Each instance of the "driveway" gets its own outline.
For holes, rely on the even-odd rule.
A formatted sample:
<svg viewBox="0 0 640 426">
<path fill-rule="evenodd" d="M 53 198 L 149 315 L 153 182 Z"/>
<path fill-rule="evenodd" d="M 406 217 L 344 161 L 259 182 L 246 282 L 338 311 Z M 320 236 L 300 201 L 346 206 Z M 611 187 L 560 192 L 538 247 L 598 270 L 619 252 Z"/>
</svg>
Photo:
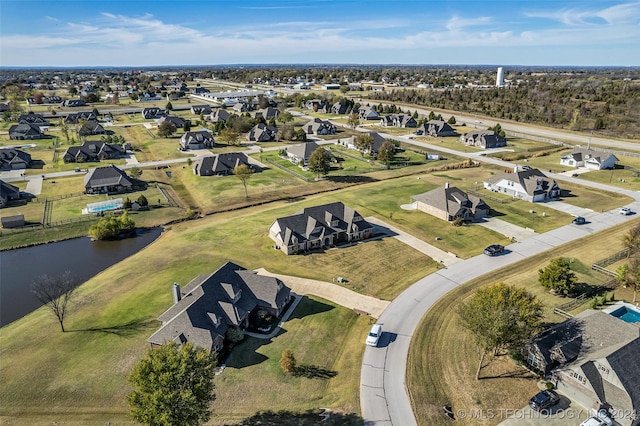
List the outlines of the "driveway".
<svg viewBox="0 0 640 426">
<path fill-rule="evenodd" d="M 27 181 L 27 185 L 24 192 L 29 193 L 35 196 L 39 195 L 41 193 L 43 180 L 41 177 L 32 177 Z"/>
<path fill-rule="evenodd" d="M 300 295 L 309 294 L 323 298 L 344 307 L 364 312 L 377 319 L 391 302 L 354 292 L 338 284 L 292 276 L 270 273 L 265 268 L 255 269 L 259 275 L 275 277 L 282 281 L 294 292 Z"/>
<path fill-rule="evenodd" d="M 580 207 L 561 201 L 551 201 L 543 203 L 540 204 L 555 210 L 569 214 L 573 216 L 582 216 L 586 217 L 593 214 L 595 210 Z M 535 209 L 535 204 L 533 204 L 531 208 Z"/>
<path fill-rule="evenodd" d="M 494 217 L 488 216 L 478 222 L 474 222 L 474 226 L 476 224 L 492 230 L 501 234 L 515 241 L 521 241 L 536 235 L 535 231 L 529 228 L 524 228 Z"/>
<path fill-rule="evenodd" d="M 415 249 L 430 257 L 437 262 L 447 266 L 449 266 L 461 261 L 455 254 L 444 251 L 425 242 L 405 232 L 398 229 L 375 217 L 364 218 L 375 227 L 377 233 L 385 233 L 393 237 Z"/>
</svg>

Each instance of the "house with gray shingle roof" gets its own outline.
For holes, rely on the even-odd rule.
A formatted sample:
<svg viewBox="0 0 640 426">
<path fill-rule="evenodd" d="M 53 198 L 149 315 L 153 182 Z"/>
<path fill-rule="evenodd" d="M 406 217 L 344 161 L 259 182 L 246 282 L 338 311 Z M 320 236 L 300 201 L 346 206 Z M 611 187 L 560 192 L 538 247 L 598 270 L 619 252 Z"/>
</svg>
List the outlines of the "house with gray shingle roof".
<svg viewBox="0 0 640 426">
<path fill-rule="evenodd" d="M 69 146 L 63 156 L 63 160 L 65 163 L 76 162 L 85 162 L 115 159 L 120 158 L 126 154 L 126 150 L 121 146 L 117 144 L 110 144 L 100 141 L 87 141 L 79 146 Z"/>
<path fill-rule="evenodd" d="M 11 126 L 9 130 L 9 136 L 11 140 L 30 140 L 41 139 L 45 137 L 40 127 L 34 124 L 28 123 L 21 123 L 16 125 Z"/>
<path fill-rule="evenodd" d="M 377 154 L 382 146 L 386 141 L 386 139 L 378 133 L 373 131 L 366 132 L 361 132 L 367 134 L 372 137 L 372 143 L 369 149 L 364 152 L 373 156 L 377 155 Z M 355 144 L 354 138 L 352 138 L 346 142 L 347 148 L 360 151 L 360 150 Z"/>
<path fill-rule="evenodd" d="M 21 150 L 14 148 L 0 148 L 0 169 L 6 169 L 10 170 L 25 169 L 31 167 L 32 163 L 31 155 Z"/>
<path fill-rule="evenodd" d="M 358 112 L 359 116 L 360 119 L 369 120 L 378 120 L 380 117 L 378 112 L 377 111 L 375 106 L 363 106 L 361 107 L 360 107 Z"/>
<path fill-rule="evenodd" d="M 19 188 L 10 184 L 0 180 L 0 208 L 6 207 L 8 202 L 18 200 L 20 199 L 20 192 Z"/>
<path fill-rule="evenodd" d="M 505 138 L 500 136 L 493 131 L 484 130 L 482 131 L 474 130 L 460 136 L 460 141 L 466 145 L 486 149 L 499 147 L 506 146 L 507 143 Z"/>
<path fill-rule="evenodd" d="M 628 426 L 640 424 L 640 361 L 640 327 L 601 311 L 590 309 L 580 313 L 574 317 L 552 327 L 541 334 L 525 349 L 524 356 L 528 364 L 548 375 L 556 382 L 558 390 L 583 406 L 597 409 L 603 406 L 611 408 L 609 413 L 628 413 L 612 418 L 619 424 Z"/>
<path fill-rule="evenodd" d="M 180 140 L 180 150 L 197 149 L 204 149 L 211 148 L 215 146 L 215 142 L 214 138 L 209 131 L 205 130 L 198 131 L 193 131 L 187 132 L 183 134 Z"/>
<path fill-rule="evenodd" d="M 163 324 L 147 341 L 154 347 L 173 341 L 180 344 L 190 342 L 194 345 L 217 353 L 223 348 L 226 332 L 229 328 L 246 328 L 249 324 L 249 315 L 256 310 L 266 310 L 276 317 L 281 316 L 291 296 L 290 290 L 280 279 L 260 275 L 228 261 L 211 275 L 201 275 L 195 278 L 182 289 L 176 288 L 174 295 L 174 304 L 157 319 Z"/>
<path fill-rule="evenodd" d="M 262 142 L 275 141 L 278 129 L 276 127 L 270 126 L 264 123 L 257 123 L 248 133 L 247 131 L 246 137 L 248 141 Z"/>
<path fill-rule="evenodd" d="M 461 218 L 466 221 L 470 221 L 481 218 L 489 214 L 490 207 L 480 198 L 469 194 L 455 187 L 450 187 L 449 182 L 443 187 L 439 187 L 433 190 L 410 197 L 416 202 L 416 208 L 421 211 L 447 221 L 452 221 L 458 218 Z"/>
<path fill-rule="evenodd" d="M 252 168 L 252 167 L 246 154 L 239 152 L 233 152 L 231 153 L 223 153 L 216 155 L 201 157 L 194 161 L 193 166 L 193 171 L 195 175 L 204 176 L 217 176 L 232 175 L 235 167 L 242 165 Z"/>
<path fill-rule="evenodd" d="M 294 215 L 276 219 L 269 228 L 269 236 L 275 243 L 276 247 L 288 255 L 315 249 L 330 247 L 340 242 L 359 241 L 373 236 L 373 227 L 356 211 L 340 202 L 305 208 Z"/>
<path fill-rule="evenodd" d="M 561 190 L 556 182 L 537 169 L 519 170 L 517 165 L 512 173 L 500 173 L 490 177 L 484 181 L 484 188 L 495 192 L 499 192 L 510 196 L 514 198 L 522 199 L 531 202 L 547 201 L 559 198 L 561 194 Z"/>
<path fill-rule="evenodd" d="M 115 193 L 122 193 L 132 191 L 134 188 L 134 183 L 133 179 L 126 175 L 126 173 L 113 165 L 101 167 L 90 170 L 84 177 L 85 193 L 90 194 Z"/>
<path fill-rule="evenodd" d="M 220 108 L 211 112 L 210 117 L 209 115 L 208 121 L 213 122 L 211 123 L 223 122 L 223 123 L 227 121 L 231 114 L 225 109 L 221 108 Z"/>
<path fill-rule="evenodd" d="M 141 113 L 144 120 L 145 119 L 158 119 L 167 115 L 163 110 L 158 107 L 149 107 L 147 108 L 143 108 Z"/>
<path fill-rule="evenodd" d="M 77 132 L 81 136 L 87 136 L 92 135 L 105 134 L 106 132 L 103 126 L 96 120 L 87 120 Z"/>
<path fill-rule="evenodd" d="M 175 116 L 169 116 L 167 115 L 162 117 L 157 120 L 158 126 L 162 125 L 163 123 L 168 122 L 172 124 L 177 128 L 183 128 L 186 123 L 190 124 L 190 120 Z"/>
<path fill-rule="evenodd" d="M 380 121 L 380 126 L 391 127 L 391 126 L 396 127 L 413 128 L 417 127 L 417 123 L 415 119 L 411 115 L 407 114 L 392 114 L 383 117 Z"/>
<path fill-rule="evenodd" d="M 572 152 L 562 157 L 559 164 L 572 167 L 585 167 L 589 169 L 597 170 L 610 169 L 614 168 L 619 159 L 612 153 L 602 151 L 598 151 L 591 149 L 575 148 Z"/>
<path fill-rule="evenodd" d="M 320 147 L 317 143 L 313 142 L 306 142 L 304 143 L 291 146 L 286 148 L 287 153 L 287 157 L 291 162 L 300 166 L 301 167 L 306 167 L 308 163 L 310 157 L 313 152 Z"/>
<path fill-rule="evenodd" d="M 315 118 L 301 127 L 308 134 L 325 135 L 336 134 L 336 127 L 328 120 L 323 120 L 319 118 Z"/>
<path fill-rule="evenodd" d="M 429 120 L 417 129 L 416 134 L 429 136 L 436 137 L 440 137 L 453 136 L 457 135 L 456 131 L 444 120 Z"/>
<path fill-rule="evenodd" d="M 191 113 L 195 115 L 201 115 L 199 114 L 207 115 L 211 114 L 212 110 L 210 105 L 195 105 L 191 106 Z"/>
<path fill-rule="evenodd" d="M 87 121 L 92 120 L 97 120 L 97 118 L 93 111 L 86 111 L 84 112 L 70 113 L 64 118 L 64 123 L 69 124 L 79 124 L 83 120 Z"/>
<path fill-rule="evenodd" d="M 49 127 L 50 124 L 41 114 L 29 113 L 27 114 L 23 114 L 18 117 L 17 121 L 21 124 L 32 124 L 36 125 L 40 127 Z"/>
</svg>

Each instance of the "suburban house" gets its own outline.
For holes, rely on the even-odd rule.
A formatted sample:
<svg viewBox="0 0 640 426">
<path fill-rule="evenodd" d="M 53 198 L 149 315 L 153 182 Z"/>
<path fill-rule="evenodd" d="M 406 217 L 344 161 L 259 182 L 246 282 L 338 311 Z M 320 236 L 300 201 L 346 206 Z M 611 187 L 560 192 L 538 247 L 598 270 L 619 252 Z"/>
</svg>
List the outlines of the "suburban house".
<svg viewBox="0 0 640 426">
<path fill-rule="evenodd" d="M 39 126 L 34 124 L 26 123 L 22 123 L 20 124 L 14 125 L 9 128 L 9 136 L 11 140 L 31 140 L 40 139 L 44 138 L 44 134 Z"/>
<path fill-rule="evenodd" d="M 163 324 L 148 340 L 152 348 L 159 346 L 166 342 L 176 342 L 180 344 L 189 342 L 196 346 L 215 352 L 220 351 L 224 345 L 226 331 L 230 328 L 242 329 L 248 326 L 250 315 L 259 310 L 265 310 L 275 316 L 280 317 L 291 298 L 291 291 L 283 282 L 276 278 L 259 275 L 255 272 L 244 268 L 231 262 L 227 262 L 210 275 L 199 275 L 181 289 L 178 284 L 173 284 L 173 305 L 157 319 Z"/>
<path fill-rule="evenodd" d="M 341 101 L 334 103 L 332 107 L 331 108 L 331 113 L 336 114 L 346 114 L 349 108 L 349 104 L 345 102 L 339 102 Z"/>
<path fill-rule="evenodd" d="M 500 136 L 494 132 L 485 130 L 481 131 L 475 130 L 460 136 L 460 142 L 470 146 L 486 149 L 499 147 L 506 146 L 506 138 Z"/>
<path fill-rule="evenodd" d="M 192 114 L 197 115 L 207 115 L 211 114 L 212 110 L 210 105 L 195 105 L 190 108 Z"/>
<path fill-rule="evenodd" d="M 609 409 L 610 413 L 627 413 L 631 414 L 612 418 L 619 424 L 627 426 L 640 424 L 640 353 L 640 327 L 602 311 L 588 309 L 569 319 L 548 329 L 535 339 L 525 350 L 524 356 L 528 364 L 550 377 L 559 391 L 586 407 Z"/>
<path fill-rule="evenodd" d="M 96 115 L 91 111 L 84 111 L 86 112 L 70 113 L 65 117 L 64 122 L 66 124 L 79 124 L 82 120 L 86 121 L 93 120 L 97 120 Z"/>
<path fill-rule="evenodd" d="M 150 107 L 148 108 L 143 108 L 141 113 L 143 118 L 149 120 L 154 119 L 152 120 L 159 119 L 167 115 L 163 110 L 158 107 Z"/>
<path fill-rule="evenodd" d="M 417 127 L 417 123 L 415 119 L 411 115 L 407 114 L 392 114 L 383 117 L 380 121 L 380 126 L 391 127 L 391 126 L 396 127 L 413 128 Z"/>
<path fill-rule="evenodd" d="M 127 153 L 124 148 L 117 144 L 110 144 L 100 141 L 87 141 L 79 146 L 69 146 L 63 156 L 63 160 L 65 163 L 76 162 L 85 162 L 115 159 L 120 158 Z"/>
<path fill-rule="evenodd" d="M 150 102 L 163 100 L 161 96 L 155 93 L 149 92 L 142 93 L 144 94 L 139 95 L 138 102 Z"/>
<path fill-rule="evenodd" d="M 17 122 L 20 124 L 32 124 L 36 125 L 40 127 L 45 127 L 45 128 L 50 126 L 50 122 L 47 121 L 42 115 L 33 113 L 29 113 L 27 114 L 23 114 L 18 117 Z"/>
<path fill-rule="evenodd" d="M 275 141 L 278 129 L 275 127 L 269 126 L 264 123 L 259 123 L 253 127 L 246 135 L 247 140 L 250 141 L 262 142 Z"/>
<path fill-rule="evenodd" d="M 13 148 L 0 148 L 0 169 L 6 169 L 11 170 L 24 169 L 29 168 L 32 164 L 32 160 L 31 155 L 21 150 Z"/>
<path fill-rule="evenodd" d="M 167 115 L 162 117 L 157 120 L 158 126 L 159 126 L 166 122 L 173 124 L 177 129 L 179 128 L 183 128 L 186 123 L 190 124 L 190 120 L 187 120 L 180 117 L 174 116 L 169 116 Z"/>
<path fill-rule="evenodd" d="M 367 132 L 362 132 L 372 137 L 373 140 L 370 148 L 364 152 L 374 156 L 376 156 L 381 147 L 386 141 L 386 139 L 376 132 L 372 131 Z M 347 143 L 347 148 L 356 150 L 361 151 L 354 143 L 354 139 L 352 137 Z"/>
<path fill-rule="evenodd" d="M 19 188 L 10 184 L 0 180 L 0 208 L 6 207 L 9 201 L 20 200 L 20 192 Z"/>
<path fill-rule="evenodd" d="M 304 107 L 307 109 L 317 112 L 327 113 L 331 112 L 331 108 L 329 104 L 325 101 L 320 99 L 312 99 L 314 100 L 309 100 L 304 103 Z"/>
<path fill-rule="evenodd" d="M 453 136 L 457 135 L 456 131 L 446 122 L 443 120 L 429 120 L 417 129 L 416 134 L 435 137 L 440 137 Z"/>
<path fill-rule="evenodd" d="M 489 213 L 490 207 L 480 198 L 466 193 L 458 188 L 450 186 L 448 182 L 444 185 L 433 190 L 417 195 L 411 197 L 416 203 L 416 208 L 419 210 L 444 220 L 451 221 L 460 218 L 466 221 L 472 221 L 487 216 Z"/>
<path fill-rule="evenodd" d="M 199 131 L 193 131 L 185 132 L 182 136 L 180 140 L 180 150 L 198 149 L 202 149 L 213 148 L 215 144 L 214 138 L 209 131 L 205 130 L 201 130 Z"/>
<path fill-rule="evenodd" d="M 360 119 L 369 120 L 379 120 L 380 117 L 375 107 L 376 106 L 364 106 L 359 108 L 358 114 Z"/>
<path fill-rule="evenodd" d="M 134 191 L 134 187 L 141 186 L 141 181 L 135 181 L 114 165 L 100 167 L 90 170 L 84 177 L 85 193 L 90 194 L 119 193 Z"/>
<path fill-rule="evenodd" d="M 266 107 L 268 108 L 261 109 L 255 112 L 255 118 L 263 117 L 266 120 L 275 119 L 280 115 L 280 111 L 276 108 L 272 107 Z"/>
<path fill-rule="evenodd" d="M 232 152 L 230 153 L 223 153 L 215 155 L 202 157 L 198 158 L 193 164 L 193 171 L 195 175 L 204 176 L 217 176 L 232 175 L 235 167 L 242 164 L 248 167 L 252 167 L 245 153 L 238 152 Z"/>
<path fill-rule="evenodd" d="M 336 127 L 328 120 L 323 120 L 319 118 L 315 118 L 301 127 L 308 134 L 325 135 L 336 134 Z"/>
<path fill-rule="evenodd" d="M 226 122 L 229 117 L 231 115 L 226 109 L 220 108 L 211 112 L 211 113 L 208 120 L 213 123 L 220 122 Z"/>
<path fill-rule="evenodd" d="M 204 87 L 198 87 L 200 86 L 193 88 L 191 91 L 191 93 L 198 95 L 206 93 L 210 93 L 210 90 Z"/>
<path fill-rule="evenodd" d="M 82 100 L 78 99 L 74 99 L 72 100 L 65 100 L 59 104 L 63 107 L 79 107 L 88 105 Z"/>
<path fill-rule="evenodd" d="M 247 102 L 239 102 L 232 107 L 233 111 L 237 113 L 243 113 L 248 112 L 253 110 L 253 105 Z"/>
<path fill-rule="evenodd" d="M 92 135 L 105 134 L 106 132 L 103 126 L 96 120 L 90 120 L 85 122 L 77 132 L 79 136 L 87 136 Z"/>
<path fill-rule="evenodd" d="M 544 201 L 548 200 L 557 199 L 561 194 L 561 190 L 557 184 L 553 179 L 547 177 L 539 169 L 518 170 L 517 165 L 511 173 L 500 173 L 493 176 L 484 181 L 484 188 L 496 192 L 503 193 L 512 197 L 532 202 Z"/>
<path fill-rule="evenodd" d="M 306 142 L 304 143 L 291 146 L 286 148 L 287 153 L 287 157 L 291 162 L 300 166 L 301 167 L 306 167 L 308 163 L 310 157 L 313 152 L 320 147 L 317 143 L 313 142 Z"/>
<path fill-rule="evenodd" d="M 572 152 L 562 157 L 559 164 L 572 167 L 584 167 L 595 170 L 613 169 L 619 160 L 616 156 L 608 152 L 598 151 L 590 149 L 575 148 Z"/>
<path fill-rule="evenodd" d="M 329 247 L 339 242 L 359 241 L 373 236 L 373 227 L 356 211 L 340 202 L 305 208 L 294 215 L 276 219 L 269 229 L 269 236 L 275 243 L 276 248 L 281 250 L 288 255 L 318 248 Z"/>
</svg>

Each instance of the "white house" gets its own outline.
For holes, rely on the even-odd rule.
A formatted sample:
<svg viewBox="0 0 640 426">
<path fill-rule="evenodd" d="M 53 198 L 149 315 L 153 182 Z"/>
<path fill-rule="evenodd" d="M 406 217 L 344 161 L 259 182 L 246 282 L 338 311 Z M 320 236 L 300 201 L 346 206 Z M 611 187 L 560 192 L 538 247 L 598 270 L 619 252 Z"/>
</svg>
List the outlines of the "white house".
<svg viewBox="0 0 640 426">
<path fill-rule="evenodd" d="M 512 173 L 501 173 L 493 176 L 484 181 L 484 188 L 496 192 L 500 192 L 515 198 L 522 199 L 531 202 L 538 202 L 556 199 L 561 195 L 561 190 L 557 184 L 553 179 L 547 177 L 539 169 L 518 170 L 517 165 Z"/>
<path fill-rule="evenodd" d="M 559 164 L 572 167 L 585 167 L 589 169 L 597 170 L 610 169 L 614 168 L 619 159 L 613 154 L 606 152 L 597 151 L 590 149 L 575 148 L 572 152 L 562 157 Z"/>
</svg>

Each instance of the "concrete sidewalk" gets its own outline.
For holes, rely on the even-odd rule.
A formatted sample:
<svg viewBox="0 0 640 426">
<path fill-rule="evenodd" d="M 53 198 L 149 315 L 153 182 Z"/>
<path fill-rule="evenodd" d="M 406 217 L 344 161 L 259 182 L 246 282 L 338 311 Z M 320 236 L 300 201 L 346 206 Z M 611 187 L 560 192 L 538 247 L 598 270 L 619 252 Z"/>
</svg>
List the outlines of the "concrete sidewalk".
<svg viewBox="0 0 640 426">
<path fill-rule="evenodd" d="M 302 295 L 308 294 L 318 296 L 342 306 L 351 309 L 356 309 L 367 313 L 373 317 L 378 318 L 390 302 L 378 299 L 374 297 L 363 295 L 343 287 L 340 285 L 327 282 L 285 275 L 271 273 L 263 268 L 260 268 L 255 270 L 259 275 L 275 277 L 284 282 L 291 290 L 297 294 Z"/>
<path fill-rule="evenodd" d="M 398 229 L 375 217 L 368 217 L 364 219 L 376 227 L 379 232 L 385 232 L 402 242 L 430 257 L 437 262 L 441 263 L 446 266 L 449 266 L 463 260 L 450 253 L 442 250 Z"/>
</svg>

